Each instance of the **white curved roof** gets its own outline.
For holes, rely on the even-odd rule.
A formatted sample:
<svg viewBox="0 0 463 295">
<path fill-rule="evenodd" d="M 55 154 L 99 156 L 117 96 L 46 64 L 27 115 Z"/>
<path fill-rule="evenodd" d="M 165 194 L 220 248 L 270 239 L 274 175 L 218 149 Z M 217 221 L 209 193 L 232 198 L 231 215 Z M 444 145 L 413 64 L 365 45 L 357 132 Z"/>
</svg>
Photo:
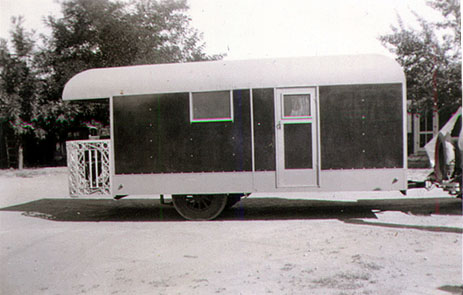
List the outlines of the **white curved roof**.
<svg viewBox="0 0 463 295">
<path fill-rule="evenodd" d="M 147 65 L 93 69 L 81 72 L 69 80 L 63 89 L 63 100 L 69 100 L 108 98 L 112 96 L 142 94 L 205 91 L 276 87 L 286 87 L 383 83 L 405 83 L 405 77 L 400 65 L 393 59 L 379 55 L 357 55 L 355 56 L 334 56 L 253 60 L 231 61 L 213 61 L 170 64 Z"/>
</svg>

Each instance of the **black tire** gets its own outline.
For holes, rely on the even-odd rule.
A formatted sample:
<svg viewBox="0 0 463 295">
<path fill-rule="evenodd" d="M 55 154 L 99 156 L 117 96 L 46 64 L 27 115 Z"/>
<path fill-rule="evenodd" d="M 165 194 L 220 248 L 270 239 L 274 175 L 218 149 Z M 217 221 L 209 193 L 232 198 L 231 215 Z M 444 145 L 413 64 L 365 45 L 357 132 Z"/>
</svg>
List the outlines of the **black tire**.
<svg viewBox="0 0 463 295">
<path fill-rule="evenodd" d="M 227 203 L 225 208 L 228 209 L 232 208 L 235 204 L 239 202 L 244 195 L 242 194 L 229 194 L 227 199 Z"/>
<path fill-rule="evenodd" d="M 191 220 L 211 220 L 217 217 L 224 209 L 226 205 L 228 200 L 227 195 L 173 195 L 172 198 L 174 206 L 176 210 L 180 215 L 186 219 Z"/>
</svg>

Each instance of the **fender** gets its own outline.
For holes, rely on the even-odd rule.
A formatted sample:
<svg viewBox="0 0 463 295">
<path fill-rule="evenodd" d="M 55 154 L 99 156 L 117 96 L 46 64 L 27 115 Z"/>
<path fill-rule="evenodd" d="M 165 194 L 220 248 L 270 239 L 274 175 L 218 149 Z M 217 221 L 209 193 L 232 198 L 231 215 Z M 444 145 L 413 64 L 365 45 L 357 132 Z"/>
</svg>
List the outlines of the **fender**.
<svg viewBox="0 0 463 295">
<path fill-rule="evenodd" d="M 455 146 L 451 142 L 449 136 L 445 136 L 441 133 L 439 133 L 437 139 L 436 143 L 435 156 L 435 164 L 434 171 L 436 179 L 439 183 L 443 180 L 449 180 L 453 176 L 455 169 Z"/>
</svg>

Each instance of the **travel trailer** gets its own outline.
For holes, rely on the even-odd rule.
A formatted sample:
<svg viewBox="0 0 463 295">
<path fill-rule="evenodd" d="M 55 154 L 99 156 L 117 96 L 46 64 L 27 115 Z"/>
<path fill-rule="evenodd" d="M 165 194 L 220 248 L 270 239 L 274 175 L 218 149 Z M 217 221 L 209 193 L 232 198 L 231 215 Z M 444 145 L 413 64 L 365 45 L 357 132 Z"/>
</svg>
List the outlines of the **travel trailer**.
<svg viewBox="0 0 463 295">
<path fill-rule="evenodd" d="M 399 64 L 391 58 L 377 55 L 359 55 L 231 61 L 213 61 L 91 69 L 78 74 L 67 83 L 63 92 L 64 101 L 109 99 L 110 117 L 109 165 L 110 193 L 115 199 L 127 195 L 171 195 L 176 210 L 187 219 L 202 220 L 216 218 L 227 205 L 231 205 L 245 195 L 258 192 L 377 191 L 402 191 L 407 189 L 406 90 L 405 76 Z"/>
</svg>

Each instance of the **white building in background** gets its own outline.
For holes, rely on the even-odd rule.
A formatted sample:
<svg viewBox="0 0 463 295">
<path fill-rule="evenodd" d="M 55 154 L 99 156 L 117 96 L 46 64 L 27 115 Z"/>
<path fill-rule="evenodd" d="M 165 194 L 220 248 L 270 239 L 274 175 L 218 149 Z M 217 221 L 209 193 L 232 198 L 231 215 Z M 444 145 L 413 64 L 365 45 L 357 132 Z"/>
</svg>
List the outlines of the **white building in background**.
<svg viewBox="0 0 463 295">
<path fill-rule="evenodd" d="M 425 154 L 425 150 L 424 147 L 432 138 L 438 134 L 439 128 L 439 113 L 432 110 L 429 110 L 425 115 L 408 113 L 408 117 L 407 120 L 408 126 L 409 150 L 409 154 L 418 155 Z"/>
</svg>

